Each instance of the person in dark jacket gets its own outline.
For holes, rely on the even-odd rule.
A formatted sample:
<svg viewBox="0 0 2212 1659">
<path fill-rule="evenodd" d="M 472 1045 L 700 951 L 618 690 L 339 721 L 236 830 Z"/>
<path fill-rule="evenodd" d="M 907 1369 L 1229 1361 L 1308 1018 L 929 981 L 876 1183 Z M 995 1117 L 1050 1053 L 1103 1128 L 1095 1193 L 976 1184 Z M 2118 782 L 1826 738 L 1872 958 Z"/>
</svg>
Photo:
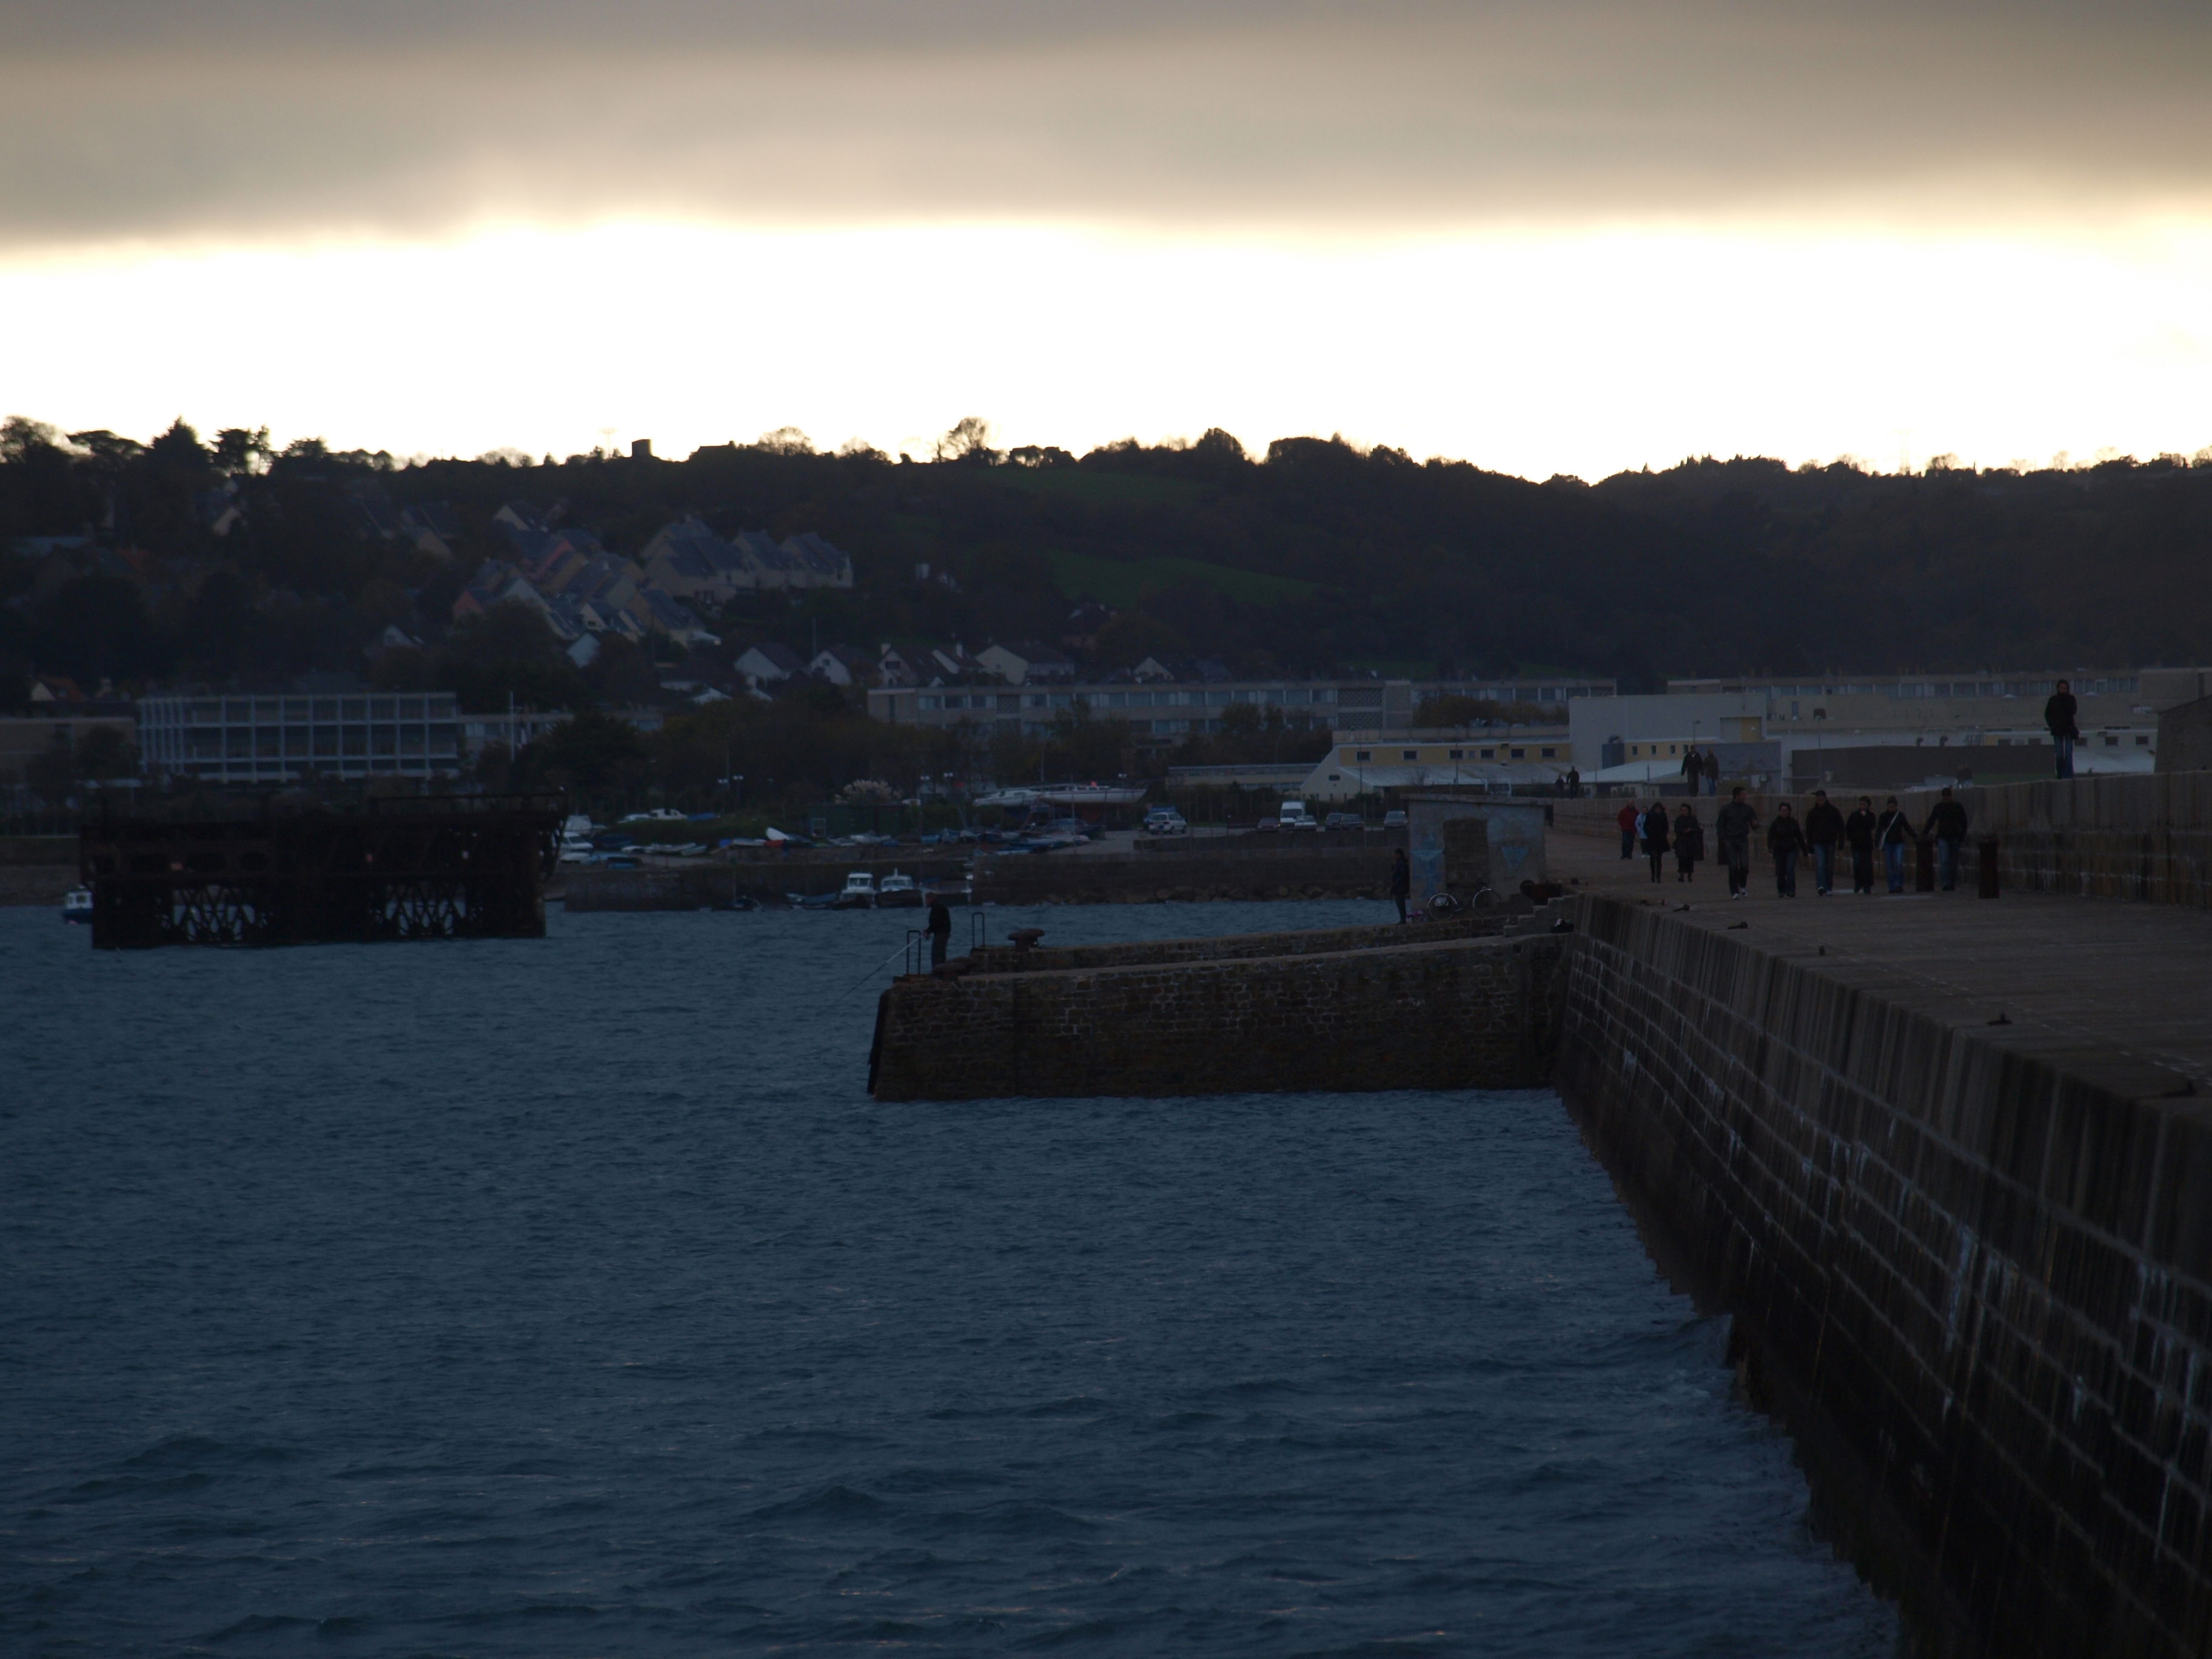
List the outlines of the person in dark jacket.
<svg viewBox="0 0 2212 1659">
<path fill-rule="evenodd" d="M 1680 769 L 1682 775 L 1693 794 L 1702 785 L 1702 755 L 1693 742 L 1687 748 L 1683 757 Z"/>
<path fill-rule="evenodd" d="M 952 928 L 952 922 L 948 905 L 941 894 L 933 894 L 929 901 L 926 929 L 929 940 L 932 967 L 939 967 L 945 964 Z"/>
<path fill-rule="evenodd" d="M 1632 799 L 1624 805 L 1615 817 L 1621 835 L 1620 858 L 1625 860 L 1633 858 L 1638 831 L 1638 808 Z"/>
<path fill-rule="evenodd" d="M 1704 756 L 1703 769 L 1705 783 L 1704 793 L 1708 796 L 1717 796 L 1721 769 L 1717 749 L 1709 749 Z"/>
<path fill-rule="evenodd" d="M 1851 854 L 1854 895 L 1870 895 L 1873 891 L 1875 843 L 1879 820 L 1871 807 L 1870 798 L 1861 797 L 1856 809 L 1844 822 L 1844 835 Z"/>
<path fill-rule="evenodd" d="M 2043 717 L 2053 739 L 2057 778 L 2068 779 L 2074 775 L 2074 747 L 2079 735 L 2076 721 L 2078 706 L 2068 680 L 2057 681 L 2055 692 L 2047 701 Z"/>
<path fill-rule="evenodd" d="M 1968 817 L 1965 806 L 1954 799 L 1953 788 L 1945 787 L 1923 827 L 1922 836 L 1934 835 L 1936 841 L 1939 884 L 1943 890 L 1954 890 L 1956 884 L 1960 848 L 1967 833 Z"/>
<path fill-rule="evenodd" d="M 1662 879 L 1663 866 L 1670 843 L 1668 812 L 1662 800 L 1655 800 L 1638 820 L 1644 848 L 1649 860 L 1650 882 L 1656 883 Z"/>
<path fill-rule="evenodd" d="M 1390 896 L 1395 902 L 1401 925 L 1408 921 L 1407 902 L 1410 893 L 1410 866 L 1405 848 L 1394 849 L 1389 881 Z"/>
<path fill-rule="evenodd" d="M 1876 838 L 1883 860 L 1888 892 L 1893 895 L 1905 892 L 1905 851 L 1912 836 L 1908 821 L 1895 796 L 1886 798 L 1885 810 L 1877 820 Z"/>
<path fill-rule="evenodd" d="M 1802 826 L 1793 815 L 1789 803 L 1784 802 L 1777 805 L 1777 817 L 1768 829 L 1766 842 L 1774 860 L 1778 894 L 1784 898 L 1796 896 L 1796 870 L 1797 860 L 1807 845 Z"/>
<path fill-rule="evenodd" d="M 1705 856 L 1704 830 L 1692 805 L 1686 801 L 1680 807 L 1673 824 L 1673 845 L 1676 860 L 1679 882 L 1693 882 L 1695 865 Z"/>
<path fill-rule="evenodd" d="M 1745 789 L 1739 786 L 1732 791 L 1731 801 L 1717 813 L 1715 829 L 1718 855 L 1727 867 L 1730 898 L 1744 897 L 1749 872 L 1751 838 L 1757 828 L 1756 811 L 1745 799 Z"/>
<path fill-rule="evenodd" d="M 1815 789 L 1813 804 L 1802 823 L 1802 837 L 1810 849 L 1817 896 L 1827 896 L 1832 889 L 1834 857 L 1844 832 L 1844 817 L 1838 810 L 1830 803 L 1824 790 Z"/>
</svg>

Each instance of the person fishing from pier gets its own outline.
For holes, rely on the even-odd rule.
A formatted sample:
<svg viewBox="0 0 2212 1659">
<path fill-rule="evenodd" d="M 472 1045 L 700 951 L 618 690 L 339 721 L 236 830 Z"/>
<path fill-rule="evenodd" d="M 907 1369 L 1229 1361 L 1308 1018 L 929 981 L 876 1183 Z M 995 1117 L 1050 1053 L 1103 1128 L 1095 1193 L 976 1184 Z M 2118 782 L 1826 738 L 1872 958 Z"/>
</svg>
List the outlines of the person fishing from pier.
<svg viewBox="0 0 2212 1659">
<path fill-rule="evenodd" d="M 1775 820 L 1770 824 L 1765 841 L 1774 861 L 1778 896 L 1786 898 L 1796 896 L 1796 871 L 1798 860 L 1808 847 L 1802 823 L 1794 817 L 1791 806 L 1787 801 L 1778 804 Z"/>
<path fill-rule="evenodd" d="M 1869 797 L 1861 797 L 1854 812 L 1844 822 L 1844 836 L 1851 853 L 1853 890 L 1855 895 L 1871 895 L 1873 890 L 1875 855 L 1879 822 Z"/>
<path fill-rule="evenodd" d="M 1835 854 L 1845 830 L 1843 816 L 1829 801 L 1824 790 L 1814 790 L 1814 805 L 1808 810 L 1802 824 L 1803 837 L 1811 852 L 1816 896 L 1828 896 L 1832 889 Z"/>
<path fill-rule="evenodd" d="M 932 969 L 942 966 L 945 963 L 952 927 L 952 920 L 948 904 L 941 893 L 933 893 L 929 899 L 926 930 L 929 941 Z"/>
<path fill-rule="evenodd" d="M 1649 861 L 1650 880 L 1656 884 L 1662 880 L 1664 861 L 1670 845 L 1668 812 L 1662 800 L 1655 800 L 1638 819 L 1643 847 Z"/>
<path fill-rule="evenodd" d="M 1704 830 L 1692 805 L 1686 800 L 1680 807 L 1673 824 L 1673 842 L 1677 865 L 1677 882 L 1693 882 L 1695 865 L 1705 857 Z"/>
<path fill-rule="evenodd" d="M 1888 893 L 1894 895 L 1905 892 L 1905 852 L 1911 836 L 1909 822 L 1894 795 L 1886 798 L 1886 806 L 1877 823 L 1876 839 L 1881 852 Z"/>
<path fill-rule="evenodd" d="M 1954 890 L 1956 885 L 1960 849 L 1967 832 L 1968 817 L 1965 805 L 1955 799 L 1952 787 L 1944 787 L 1923 829 L 1923 838 L 1933 835 L 1936 844 L 1939 885 L 1945 891 Z"/>
<path fill-rule="evenodd" d="M 1739 785 L 1733 790 L 1730 801 L 1717 816 L 1715 832 L 1719 857 L 1727 867 L 1729 896 L 1732 899 L 1743 897 L 1747 889 L 1751 839 L 1759 824 L 1756 811 L 1746 799 L 1746 789 Z"/>
<path fill-rule="evenodd" d="M 1402 925 L 1408 921 L 1407 902 L 1410 894 L 1410 866 L 1406 849 L 1394 849 L 1389 881 L 1390 895 L 1396 905 L 1400 921 Z"/>
</svg>

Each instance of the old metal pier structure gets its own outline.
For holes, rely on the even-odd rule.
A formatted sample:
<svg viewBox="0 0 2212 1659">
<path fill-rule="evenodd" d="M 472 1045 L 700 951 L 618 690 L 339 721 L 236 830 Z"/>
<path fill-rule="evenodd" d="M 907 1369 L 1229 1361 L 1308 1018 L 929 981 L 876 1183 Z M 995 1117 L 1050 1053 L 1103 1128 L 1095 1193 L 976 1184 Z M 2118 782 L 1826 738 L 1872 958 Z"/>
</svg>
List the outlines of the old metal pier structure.
<svg viewBox="0 0 2212 1659">
<path fill-rule="evenodd" d="M 459 938 L 541 938 L 545 933 L 544 890 L 556 862 L 563 805 L 556 796 L 375 798 L 349 807 L 275 797 L 141 816 L 109 817 L 82 830 L 80 874 L 93 895 L 92 942 L 95 948 L 125 949 L 173 945 L 256 945 Z"/>
</svg>

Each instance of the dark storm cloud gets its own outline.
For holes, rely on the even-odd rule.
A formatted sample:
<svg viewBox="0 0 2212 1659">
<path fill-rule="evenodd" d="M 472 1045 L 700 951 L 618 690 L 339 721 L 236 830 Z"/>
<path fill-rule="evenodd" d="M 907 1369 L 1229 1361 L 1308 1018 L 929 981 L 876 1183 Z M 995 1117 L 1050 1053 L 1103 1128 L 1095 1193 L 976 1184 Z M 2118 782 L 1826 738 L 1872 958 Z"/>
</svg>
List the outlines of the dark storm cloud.
<svg viewBox="0 0 2212 1659">
<path fill-rule="evenodd" d="M 1263 5 L 1237 0 L 950 0 L 933 4 L 477 0 L 306 4 L 266 0 L 15 0 L 0 20 L 0 240 L 16 246 L 115 235 L 427 230 L 493 214 L 556 222 L 621 213 L 779 222 L 1017 216 L 1194 227 L 1431 227 L 1516 218 L 1835 211 L 1993 218 L 2201 202 L 2212 179 L 2212 8 L 2168 3 L 1796 4 L 1790 0 L 1499 0 L 1480 4 Z"/>
</svg>

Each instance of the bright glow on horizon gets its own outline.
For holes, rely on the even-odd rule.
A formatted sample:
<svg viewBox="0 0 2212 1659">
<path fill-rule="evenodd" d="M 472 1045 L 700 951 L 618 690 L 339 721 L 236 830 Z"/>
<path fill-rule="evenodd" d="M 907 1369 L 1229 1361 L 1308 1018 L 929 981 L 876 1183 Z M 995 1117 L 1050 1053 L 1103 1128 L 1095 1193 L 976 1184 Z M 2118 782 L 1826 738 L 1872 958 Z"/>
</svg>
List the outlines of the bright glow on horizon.
<svg viewBox="0 0 2212 1659">
<path fill-rule="evenodd" d="M 2212 356 L 2212 234 L 2188 224 L 2037 240 L 1629 228 L 1344 243 L 1141 238 L 1065 228 L 986 225 L 774 232 L 623 222 L 575 232 L 495 228 L 451 243 L 88 252 L 0 264 L 0 306 L 13 321 L 1 394 L 9 413 L 149 437 L 180 412 L 203 430 L 246 424 L 395 454 L 569 453 L 648 436 L 664 457 L 791 424 L 827 449 L 852 436 L 916 454 L 962 415 L 991 419 L 1000 442 L 1085 447 L 1132 434 L 1151 441 L 1224 426 L 1256 452 L 1276 436 L 1334 433 L 1531 477 L 1604 474 L 1708 453 L 1825 460 L 1851 453 L 1885 471 L 1948 451 L 1978 465 L 2194 450 L 2212 441 L 2202 389 Z"/>
</svg>

